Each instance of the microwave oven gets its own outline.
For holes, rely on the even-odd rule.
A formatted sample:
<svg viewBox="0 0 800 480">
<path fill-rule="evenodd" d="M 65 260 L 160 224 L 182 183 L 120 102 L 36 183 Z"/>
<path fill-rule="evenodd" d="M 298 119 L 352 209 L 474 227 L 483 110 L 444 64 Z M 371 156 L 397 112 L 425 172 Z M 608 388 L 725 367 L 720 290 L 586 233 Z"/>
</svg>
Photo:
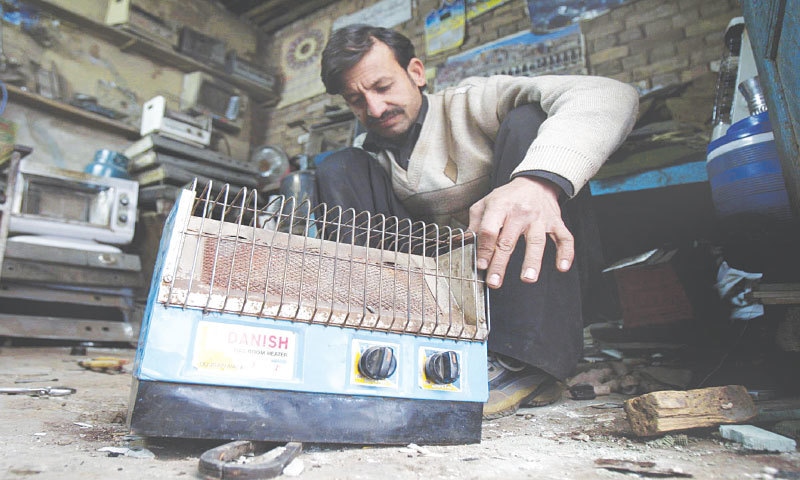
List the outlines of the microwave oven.
<svg viewBox="0 0 800 480">
<path fill-rule="evenodd" d="M 20 163 L 12 194 L 9 218 L 9 232 L 57 236 L 88 240 L 103 243 L 123 245 L 132 242 L 137 214 L 138 182 L 121 178 L 91 175 L 87 173 L 63 169 L 23 159 Z"/>
</svg>

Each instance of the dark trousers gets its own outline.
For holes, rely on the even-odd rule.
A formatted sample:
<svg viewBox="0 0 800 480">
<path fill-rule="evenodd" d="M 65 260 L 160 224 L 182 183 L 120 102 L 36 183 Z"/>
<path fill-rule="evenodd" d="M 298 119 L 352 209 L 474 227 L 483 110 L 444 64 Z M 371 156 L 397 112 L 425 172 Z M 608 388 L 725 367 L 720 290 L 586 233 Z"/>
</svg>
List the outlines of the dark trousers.
<svg viewBox="0 0 800 480">
<path fill-rule="evenodd" d="M 566 274 L 555 269 L 555 248 L 550 240 L 545 252 L 538 283 L 528 285 L 520 280 L 524 243 L 520 241 L 512 256 L 501 288 L 490 291 L 489 299 L 491 328 L 488 344 L 489 350 L 512 357 L 541 369 L 560 379 L 564 379 L 572 373 L 582 352 L 583 334 L 581 283 L 589 251 L 599 251 L 588 248 L 594 226 L 589 206 L 588 187 L 581 194 L 562 204 L 562 215 L 567 226 L 576 238 L 576 262 Z M 318 200 L 328 205 L 415 220 L 394 194 L 389 175 L 362 149 L 348 148 L 329 155 L 317 168 L 316 176 Z M 501 125 L 494 148 L 493 188 L 507 183 L 512 171 L 520 162 L 546 116 L 537 106 L 526 105 L 513 110 Z"/>
</svg>

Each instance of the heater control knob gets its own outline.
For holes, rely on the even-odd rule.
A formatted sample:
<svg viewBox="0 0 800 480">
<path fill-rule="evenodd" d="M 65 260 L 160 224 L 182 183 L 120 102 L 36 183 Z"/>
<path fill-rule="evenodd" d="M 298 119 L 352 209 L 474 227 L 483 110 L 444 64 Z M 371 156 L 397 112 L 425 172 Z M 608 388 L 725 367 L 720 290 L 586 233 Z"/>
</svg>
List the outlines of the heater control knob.
<svg viewBox="0 0 800 480">
<path fill-rule="evenodd" d="M 386 346 L 373 346 L 366 349 L 362 354 L 358 364 L 358 369 L 361 374 L 373 380 L 380 380 L 388 378 L 396 371 L 397 363 L 393 348 Z"/>
<path fill-rule="evenodd" d="M 121 205 L 126 206 L 130 203 L 130 201 L 127 195 L 124 194 L 120 196 L 119 201 Z"/>
<path fill-rule="evenodd" d="M 118 219 L 120 223 L 127 223 L 128 221 L 128 215 L 124 213 L 122 213 L 118 215 Z"/>
<path fill-rule="evenodd" d="M 427 360 L 425 366 L 425 373 L 427 378 L 432 382 L 438 384 L 452 384 L 460 377 L 460 367 L 458 355 L 455 351 L 445 351 L 433 354 Z"/>
</svg>

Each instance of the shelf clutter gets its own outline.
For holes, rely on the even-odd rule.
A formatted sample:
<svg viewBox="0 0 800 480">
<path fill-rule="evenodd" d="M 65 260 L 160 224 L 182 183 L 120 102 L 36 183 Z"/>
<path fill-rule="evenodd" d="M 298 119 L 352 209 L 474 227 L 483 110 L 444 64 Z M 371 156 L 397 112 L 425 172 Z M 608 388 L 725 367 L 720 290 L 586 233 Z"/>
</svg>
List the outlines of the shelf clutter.
<svg viewBox="0 0 800 480">
<path fill-rule="evenodd" d="M 217 189 L 228 183 L 233 191 L 244 187 L 257 189 L 261 173 L 258 167 L 246 163 L 207 149 L 197 147 L 154 133 L 145 136 L 130 145 L 123 153 L 130 160 L 129 171 L 132 179 L 139 182 L 139 203 L 141 209 L 165 212 L 170 209 L 180 188 L 197 180 L 199 186 L 210 181 Z"/>
<path fill-rule="evenodd" d="M 254 77 L 252 65 L 245 65 L 241 58 L 234 56 L 228 62 L 231 67 L 227 73 L 225 64 L 221 65 L 192 57 L 178 51 L 161 37 L 151 34 L 141 35 L 143 23 L 139 23 L 139 28 L 133 29 L 122 24 L 110 25 L 92 20 L 46 0 L 27 0 L 26 4 L 51 14 L 60 19 L 76 25 L 86 31 L 115 45 L 122 51 L 138 54 L 162 64 L 167 64 L 185 72 L 202 71 L 211 74 L 244 90 L 258 103 L 266 105 L 276 104 L 279 99 L 279 82 L 271 73 L 265 72 L 259 77 Z M 132 7 L 129 12 L 141 19 L 148 17 Z M 154 24 L 151 17 L 149 24 Z M 125 4 L 130 2 L 119 2 Z"/>
</svg>

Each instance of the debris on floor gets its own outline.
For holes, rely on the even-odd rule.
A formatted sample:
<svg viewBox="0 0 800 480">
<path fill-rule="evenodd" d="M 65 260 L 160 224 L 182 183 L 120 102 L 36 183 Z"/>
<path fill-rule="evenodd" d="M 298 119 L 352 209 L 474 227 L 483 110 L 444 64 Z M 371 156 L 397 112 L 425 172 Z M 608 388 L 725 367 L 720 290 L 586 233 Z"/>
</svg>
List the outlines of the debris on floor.
<svg viewBox="0 0 800 480">
<path fill-rule="evenodd" d="M 623 404 L 634 397 L 614 391 L 591 400 L 573 400 L 566 392 L 561 400 L 550 406 L 520 409 L 517 415 L 483 422 L 480 443 L 464 445 L 431 445 L 411 443 L 395 446 L 375 446 L 304 444 L 302 453 L 284 467 L 279 475 L 309 480 L 382 478 L 386 480 L 424 478 L 625 478 L 697 478 L 719 480 L 733 478 L 800 479 L 800 451 L 777 452 L 754 451 L 722 436 L 717 428 L 703 428 L 639 437 L 632 431 Z M 35 473 L 40 478 L 56 478 L 65 471 L 82 480 L 121 480 L 193 478 L 198 474 L 198 462 L 203 453 L 226 442 L 132 436 L 125 422 L 133 378 L 128 374 L 101 375 L 77 365 L 68 348 L 51 347 L 33 348 L 1 347 L 0 352 L 0 385 L 13 385 L 17 379 L 58 378 L 76 392 L 62 397 L 34 397 L 27 395 L 0 395 L 0 411 L 18 413 L 6 416 L 0 427 L 0 477 L 14 478 Z M 800 399 L 784 399 L 755 402 L 759 414 L 748 424 L 775 431 L 779 422 L 796 422 Z M 623 359 L 608 357 L 606 363 L 594 363 L 583 369 L 608 368 L 617 374 L 612 364 L 618 361 L 634 372 L 646 367 L 673 368 L 667 358 L 646 354 L 637 356 L 623 348 Z M 88 358 L 110 357 L 133 360 L 134 349 L 109 349 L 90 347 Z"/>
<path fill-rule="evenodd" d="M 752 425 L 722 425 L 719 430 L 723 438 L 735 441 L 742 444 L 745 449 L 754 451 L 777 452 L 792 452 L 796 450 L 796 442 L 791 439 Z"/>
<path fill-rule="evenodd" d="M 96 358 L 78 361 L 78 365 L 86 369 L 99 372 L 110 373 L 116 372 L 121 374 L 124 370 L 124 366 L 130 362 L 128 359 L 125 359 L 113 357 L 98 357 Z"/>
<path fill-rule="evenodd" d="M 632 431 L 639 436 L 651 436 L 669 432 L 737 423 L 751 420 L 759 412 L 744 386 L 725 386 L 685 391 L 675 391 L 669 390 L 653 392 L 627 400 L 624 405 Z"/>
<path fill-rule="evenodd" d="M 667 478 L 671 477 L 680 478 L 693 478 L 691 474 L 684 472 L 679 468 L 671 467 L 659 467 L 656 462 L 648 461 L 635 461 L 612 459 L 598 459 L 594 463 L 602 468 L 618 472 L 634 474 L 638 476 Z"/>
</svg>

